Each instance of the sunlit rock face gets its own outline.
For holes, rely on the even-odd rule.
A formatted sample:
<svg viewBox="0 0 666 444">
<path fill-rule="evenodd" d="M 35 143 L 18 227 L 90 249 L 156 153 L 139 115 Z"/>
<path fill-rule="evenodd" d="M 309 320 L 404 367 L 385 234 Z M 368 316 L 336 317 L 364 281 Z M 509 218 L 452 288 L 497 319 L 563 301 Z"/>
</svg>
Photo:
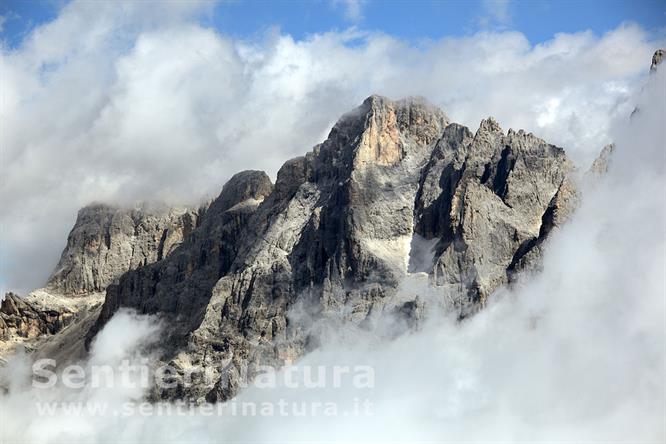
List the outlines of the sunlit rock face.
<svg viewBox="0 0 666 444">
<path fill-rule="evenodd" d="M 415 232 L 426 239 L 438 238 L 432 270 L 434 283 L 448 294 L 462 316 L 466 316 L 482 306 L 493 291 L 526 265 L 535 265 L 535 253 L 552 228 L 568 216 L 576 201 L 575 187 L 569 176 L 574 168 L 562 149 L 549 144 L 531 134 L 509 130 L 506 135 L 496 122 L 491 118 L 481 122 L 480 127 L 474 135 L 466 128 L 456 124 L 449 125 L 439 140 L 423 173 L 417 199 Z"/>
<path fill-rule="evenodd" d="M 538 267 L 540 253 L 551 230 L 566 219 L 577 203 L 576 186 L 570 175 L 574 169 L 563 150 L 521 130 L 504 132 L 492 117 L 483 121 L 476 132 L 450 122 L 446 114 L 420 97 L 395 101 L 373 95 L 334 124 L 327 139 L 304 156 L 285 162 L 274 185 L 262 171 L 245 171 L 233 177 L 209 206 L 199 211 L 171 211 L 158 215 L 97 207 L 82 209 L 50 286 L 70 295 L 106 289 L 106 297 L 97 320 L 86 333 L 88 343 L 121 307 L 131 307 L 142 313 L 159 313 L 168 327 L 161 345 L 163 360 L 183 371 L 195 368 L 214 377 L 192 386 L 154 393 L 154 397 L 220 400 L 230 398 L 258 364 L 278 365 L 297 358 L 326 339 L 320 323 L 333 320 L 351 328 L 374 328 L 382 314 L 394 315 L 412 329 L 424 312 L 424 300 L 411 290 L 399 286 L 415 272 L 426 278 L 441 307 L 463 318 L 482 308 L 497 287 L 511 281 L 522 269 Z"/>
<path fill-rule="evenodd" d="M 126 209 L 102 204 L 95 204 L 84 207 L 80 210 L 75 224 L 67 239 L 67 245 L 55 270 L 49 279 L 46 287 L 56 292 L 74 295 L 103 291 L 121 275 L 125 272 L 160 260 L 172 252 L 192 231 L 197 225 L 198 215 L 196 211 L 176 208 L 171 209 L 145 208 Z"/>
<path fill-rule="evenodd" d="M 44 334 L 53 333 L 61 329 L 63 325 L 67 323 L 67 314 L 52 310 L 42 310 L 25 300 L 10 292 L 6 294 L 0 306 L 0 339 L 7 340 L 14 336 L 17 336 L 28 339 L 32 339 Z"/>
</svg>

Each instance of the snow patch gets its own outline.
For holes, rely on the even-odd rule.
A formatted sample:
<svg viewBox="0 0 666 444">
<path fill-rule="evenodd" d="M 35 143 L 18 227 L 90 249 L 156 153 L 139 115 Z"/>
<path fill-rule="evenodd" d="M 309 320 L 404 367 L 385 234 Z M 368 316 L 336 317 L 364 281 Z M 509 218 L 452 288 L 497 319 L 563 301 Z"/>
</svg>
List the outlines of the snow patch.
<svg viewBox="0 0 666 444">
<path fill-rule="evenodd" d="M 438 238 L 426 239 L 419 235 L 414 233 L 411 239 L 408 262 L 408 273 L 417 273 L 421 272 L 428 273 L 432 270 L 436 251 L 435 248 L 439 240 Z"/>
<path fill-rule="evenodd" d="M 387 239 L 363 239 L 362 243 L 366 250 L 375 256 L 384 260 L 397 268 L 407 271 L 408 265 L 408 261 L 410 246 L 411 236 L 405 235 Z"/>
</svg>

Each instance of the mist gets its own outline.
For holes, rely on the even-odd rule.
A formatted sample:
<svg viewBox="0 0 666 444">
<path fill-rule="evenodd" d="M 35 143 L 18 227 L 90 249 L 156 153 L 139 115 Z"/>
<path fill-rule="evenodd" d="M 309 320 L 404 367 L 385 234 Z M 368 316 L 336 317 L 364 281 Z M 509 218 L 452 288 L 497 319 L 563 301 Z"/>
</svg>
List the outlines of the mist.
<svg viewBox="0 0 666 444">
<path fill-rule="evenodd" d="M 242 40 L 202 25 L 200 19 L 210 13 L 211 2 L 166 2 L 157 13 L 150 3 L 73 1 L 63 6 L 54 20 L 34 28 L 16 48 L 0 47 L 0 76 L 2 80 L 2 122 L 3 174 L 0 189 L 3 211 L 0 215 L 0 290 L 29 291 L 43 285 L 56 263 L 79 208 L 94 201 L 125 205 L 159 201 L 174 205 L 196 204 L 217 194 L 228 177 L 243 169 L 264 169 L 272 178 L 286 159 L 303 154 L 322 141 L 337 118 L 373 93 L 396 98 L 420 94 L 442 108 L 453 120 L 475 129 L 482 118 L 492 115 L 506 128 L 523 128 L 561 147 L 584 169 L 611 138 L 612 122 L 634 109 L 630 97 L 644 85 L 649 57 L 663 43 L 636 24 L 626 23 L 601 36 L 588 31 L 558 34 L 536 46 L 518 31 L 485 31 L 467 36 L 415 42 L 356 27 L 295 38 L 274 28 Z M 358 2 L 345 2 L 354 15 Z"/>
<path fill-rule="evenodd" d="M 499 288 L 483 311 L 461 323 L 434 308 L 420 330 L 387 340 L 373 332 L 343 332 L 297 362 L 299 366 L 365 365 L 374 369 L 374 384 L 372 388 L 332 387 L 316 390 L 279 385 L 269 390 L 251 387 L 242 391 L 235 401 L 301 401 L 324 400 L 348 405 L 355 398 L 372 400 L 372 415 L 327 417 L 202 415 L 197 414 L 167 417 L 133 415 L 119 419 L 113 416 L 40 418 L 29 413 L 38 390 L 13 386 L 0 400 L 7 429 L 4 441 L 65 442 L 272 442 L 280 441 L 439 442 L 517 441 L 542 442 L 620 441 L 663 442 L 665 438 L 666 315 L 664 274 L 666 254 L 666 178 L 665 163 L 666 70 L 655 72 L 631 100 L 639 109 L 631 119 L 626 115 L 611 122 L 609 135 L 617 145 L 606 176 L 585 179 L 581 204 L 571 220 L 549 238 L 541 272 L 524 276 L 513 288 Z M 140 356 L 141 345 L 160 336 L 155 320 L 120 311 L 98 336 L 90 360 L 101 359 L 102 344 L 114 344 L 109 360 Z M 67 392 L 57 389 L 48 396 L 70 399 L 107 399 L 113 404 L 141 397 L 141 393 Z M 422 273 L 408 275 L 400 288 L 407 292 L 415 292 L 436 307 L 438 292 L 425 286 Z M 10 368 L 14 382 L 30 368 L 19 365 Z"/>
</svg>

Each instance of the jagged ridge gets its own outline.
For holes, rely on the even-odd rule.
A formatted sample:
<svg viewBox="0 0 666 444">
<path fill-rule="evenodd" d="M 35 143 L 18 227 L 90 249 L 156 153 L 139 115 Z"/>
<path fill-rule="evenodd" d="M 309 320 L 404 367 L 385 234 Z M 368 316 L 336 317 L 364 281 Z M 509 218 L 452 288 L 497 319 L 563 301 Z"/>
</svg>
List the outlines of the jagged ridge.
<svg viewBox="0 0 666 444">
<path fill-rule="evenodd" d="M 354 325 L 371 328 L 376 317 L 386 311 L 408 317 L 411 326 L 423 310 L 415 295 L 396 297 L 398 285 L 413 264 L 418 240 L 429 246 L 418 270 L 427 273 L 449 308 L 464 318 L 484 305 L 490 293 L 522 269 L 536 265 L 542 245 L 553 226 L 559 225 L 575 205 L 575 185 L 567 178 L 573 168 L 563 150 L 522 131 L 505 133 L 493 119 L 484 120 L 475 135 L 462 125 L 452 124 L 444 113 L 420 97 L 394 101 L 374 95 L 338 121 L 324 142 L 306 155 L 286 162 L 279 172 L 274 187 L 263 172 L 249 171 L 236 174 L 207 209 L 160 219 L 136 213 L 95 209 L 81 212 L 50 286 L 70 294 L 106 289 L 105 301 L 99 317 L 86 336 L 89 342 L 120 307 L 132 307 L 143 313 L 160 313 L 169 325 L 164 342 L 164 359 L 176 367 L 212 368 L 219 382 L 156 394 L 165 397 L 225 399 L 234 394 L 240 382 L 242 366 L 264 362 L 275 364 L 298 357 L 318 343 L 317 335 L 289 321 L 289 310 L 302 304 L 312 319 L 335 316 Z M 171 232 L 180 234 L 165 248 Z"/>
</svg>

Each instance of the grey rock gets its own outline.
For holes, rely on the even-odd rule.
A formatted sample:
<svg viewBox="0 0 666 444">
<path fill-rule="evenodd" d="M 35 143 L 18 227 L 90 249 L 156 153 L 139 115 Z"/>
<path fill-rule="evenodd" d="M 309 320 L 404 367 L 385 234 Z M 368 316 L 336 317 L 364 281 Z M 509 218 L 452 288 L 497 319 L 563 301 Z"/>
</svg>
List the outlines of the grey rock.
<svg viewBox="0 0 666 444">
<path fill-rule="evenodd" d="M 662 62 L 666 53 L 663 49 L 660 49 L 656 50 L 652 58 L 651 66 L 650 68 L 650 72 L 654 72 L 658 69 L 657 68 Z"/>
<path fill-rule="evenodd" d="M 143 313 L 161 313 L 173 320 L 169 333 L 173 347 L 177 346 L 188 332 L 199 325 L 209 300 L 212 287 L 227 272 L 235 258 L 241 238 L 249 217 L 266 196 L 272 192 L 273 187 L 267 175 L 259 171 L 246 171 L 237 174 L 225 185 L 221 193 L 200 216 L 199 225 L 172 253 L 160 261 L 145 265 L 122 276 L 117 283 L 108 287 L 106 300 L 99 318 L 88 336 L 90 340 L 119 307 L 132 307 Z"/>
<path fill-rule="evenodd" d="M 22 338 L 33 339 L 45 334 L 53 334 L 62 329 L 69 321 L 69 313 L 50 309 L 41 309 L 11 292 L 7 292 L 0 305 L 0 339 L 7 341 L 13 337 L 18 336 Z"/>
<path fill-rule="evenodd" d="M 563 223 L 576 205 L 576 186 L 569 176 L 573 168 L 563 150 L 522 131 L 505 133 L 493 119 L 484 119 L 475 135 L 462 125 L 452 124 L 444 113 L 420 97 L 396 101 L 373 95 L 335 124 L 325 141 L 304 156 L 287 161 L 278 173 L 275 187 L 263 172 L 245 171 L 233 177 L 214 201 L 189 224 L 182 222 L 186 214 L 162 219 L 152 215 L 137 224 L 127 211 L 101 209 L 81 213 L 53 280 L 54 286 L 70 293 L 106 288 L 106 297 L 98 318 L 85 334 L 88 344 L 120 307 L 131 307 L 142 313 L 160 313 L 168 327 L 160 344 L 163 360 L 184 374 L 193 370 L 212 376 L 189 386 L 154 391 L 151 398 L 228 400 L 255 373 L 259 365 L 284 365 L 325 342 L 331 329 L 378 329 L 384 316 L 394 318 L 406 329 L 419 328 L 429 302 L 417 292 L 406 294 L 399 285 L 416 272 L 427 279 L 441 306 L 464 317 L 483 307 L 496 287 L 509 283 L 521 270 L 538 268 L 539 255 L 552 229 Z M 178 233 L 166 251 L 159 240 L 171 229 Z"/>
<path fill-rule="evenodd" d="M 101 292 L 75 297 L 50 293 L 43 289 L 38 289 L 23 297 L 10 292 L 6 294 L 0 306 L 0 361 L 12 355 L 17 348 L 21 347 L 44 357 L 56 359 L 64 363 L 84 357 L 83 338 L 91 326 L 90 319 L 96 320 L 105 297 Z"/>
<path fill-rule="evenodd" d="M 597 157 L 593 162 L 590 167 L 587 173 L 588 176 L 599 177 L 605 174 L 608 170 L 611 160 L 612 155 L 615 149 L 615 144 L 608 144 L 602 149 Z"/>
<path fill-rule="evenodd" d="M 484 120 L 476 134 L 457 124 L 450 124 L 445 114 L 419 97 L 399 101 L 373 96 L 338 121 L 325 141 L 305 156 L 287 161 L 279 172 L 274 189 L 261 172 L 244 173 L 231 179 L 188 239 L 165 259 L 128 272 L 108 288 L 104 307 L 89 340 L 120 307 L 132 307 L 144 313 L 161 313 L 169 323 L 163 359 L 177 368 L 196 368 L 215 377 L 196 386 L 153 394 L 159 398 L 185 397 L 227 400 L 258 365 L 279 365 L 294 359 L 323 341 L 322 319 L 369 329 L 382 312 L 404 319 L 409 328 L 417 326 L 425 311 L 422 299 L 402 300 L 397 287 L 408 273 L 415 235 L 434 248 L 430 260 L 419 261 L 447 307 L 465 317 L 482 307 L 493 290 L 509 281 L 514 274 L 537 263 L 541 247 L 553 226 L 561 224 L 574 206 L 575 187 L 568 177 L 573 168 L 562 150 L 522 131 L 505 134 L 493 119 Z"/>
<path fill-rule="evenodd" d="M 657 72 L 659 65 L 663 62 L 666 51 L 663 49 L 657 49 L 653 55 L 650 68 L 650 75 L 651 75 Z M 640 111 L 639 107 L 635 107 L 630 116 L 631 119 L 636 116 Z"/>
<path fill-rule="evenodd" d="M 59 262 L 47 283 L 47 288 L 54 292 L 75 295 L 103 291 L 121 275 L 125 272 L 160 260 L 172 252 L 196 226 L 199 215 L 196 211 L 185 209 L 167 209 L 143 208 L 127 209 L 101 204 L 92 204 L 80 210 L 75 224 L 68 237 L 67 243 Z"/>
<path fill-rule="evenodd" d="M 551 226 L 562 222 L 574 206 L 573 189 L 569 176 L 573 169 L 563 150 L 523 131 L 503 133 L 497 122 L 490 118 L 482 122 L 476 134 L 472 135 L 467 128 L 454 124 L 448 126 L 436 147 L 422 178 L 422 185 L 417 199 L 415 232 L 426 239 L 438 239 L 431 271 L 435 285 L 441 288 L 463 318 L 482 307 L 491 293 L 527 264 L 521 260 L 543 241 L 548 234 Z"/>
</svg>

